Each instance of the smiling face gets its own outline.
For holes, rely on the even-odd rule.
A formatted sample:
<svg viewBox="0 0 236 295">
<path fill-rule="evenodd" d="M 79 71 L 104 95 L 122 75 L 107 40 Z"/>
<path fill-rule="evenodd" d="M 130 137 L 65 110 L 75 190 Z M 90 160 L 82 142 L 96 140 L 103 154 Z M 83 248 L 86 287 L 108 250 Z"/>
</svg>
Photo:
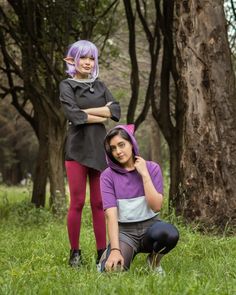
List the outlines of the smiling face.
<svg viewBox="0 0 236 295">
<path fill-rule="evenodd" d="M 94 57 L 90 55 L 86 55 L 88 56 L 80 56 L 80 58 L 76 65 L 75 64 L 76 71 L 76 75 L 74 76 L 78 79 L 87 79 L 92 72 L 94 68 L 95 62 Z"/>
<path fill-rule="evenodd" d="M 99 72 L 98 59 L 98 51 L 96 46 L 91 42 L 87 40 L 80 40 L 70 45 L 65 58 L 63 59 L 66 63 L 67 67 L 67 71 L 66 71 L 72 78 L 83 79 L 91 79 L 95 80 L 98 76 Z"/>
<path fill-rule="evenodd" d="M 111 138 L 110 143 L 110 148 L 112 155 L 117 162 L 124 168 L 133 168 L 134 163 L 133 154 L 133 147 L 131 143 L 127 140 L 123 138 L 118 134 Z"/>
</svg>

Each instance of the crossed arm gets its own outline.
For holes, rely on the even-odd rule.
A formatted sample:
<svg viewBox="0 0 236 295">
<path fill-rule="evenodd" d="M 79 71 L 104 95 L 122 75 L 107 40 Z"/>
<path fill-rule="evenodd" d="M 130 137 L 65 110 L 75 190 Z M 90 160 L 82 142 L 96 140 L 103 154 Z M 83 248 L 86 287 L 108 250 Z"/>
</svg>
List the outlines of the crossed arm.
<svg viewBox="0 0 236 295">
<path fill-rule="evenodd" d="M 110 101 L 109 103 L 102 107 L 93 108 L 83 109 L 84 112 L 87 113 L 88 116 L 87 123 L 100 123 L 104 122 L 109 118 L 111 117 L 111 112 L 109 108 L 108 107 L 111 103 Z"/>
</svg>

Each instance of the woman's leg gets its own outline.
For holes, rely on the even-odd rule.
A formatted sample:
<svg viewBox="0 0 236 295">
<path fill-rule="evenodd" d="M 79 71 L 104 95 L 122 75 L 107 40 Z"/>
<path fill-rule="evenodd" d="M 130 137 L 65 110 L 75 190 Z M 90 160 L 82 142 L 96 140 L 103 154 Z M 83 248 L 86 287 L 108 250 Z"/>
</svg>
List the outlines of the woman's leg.
<svg viewBox="0 0 236 295">
<path fill-rule="evenodd" d="M 147 252 L 151 253 L 153 251 L 157 253 L 164 254 L 166 254 L 175 247 L 178 241 L 179 237 L 179 233 L 175 226 L 172 225 L 172 224 L 161 221 L 156 221 L 146 232 L 142 241 L 142 246 L 143 250 L 147 253 Z"/>
<path fill-rule="evenodd" d="M 146 232 L 142 241 L 142 248 L 141 252 L 150 253 L 151 253 L 151 256 L 149 256 L 149 260 L 150 264 L 154 264 L 151 266 L 159 266 L 161 258 L 175 247 L 178 241 L 179 237 L 179 233 L 175 226 L 172 225 L 172 224 L 161 221 L 156 221 Z"/>
<path fill-rule="evenodd" d="M 120 241 L 120 245 L 121 253 L 124 259 L 124 270 L 128 270 L 130 267 L 132 261 L 133 261 L 135 254 L 133 247 L 132 247 L 126 243 L 122 241 Z"/>
<path fill-rule="evenodd" d="M 92 213 L 93 225 L 96 242 L 97 249 L 98 251 L 98 255 L 101 256 L 101 255 L 104 249 L 105 251 L 106 245 L 106 228 L 105 217 L 103 208 L 101 195 L 100 188 L 100 172 L 96 170 L 90 168 L 89 171 L 90 196 L 90 201 Z"/>
<path fill-rule="evenodd" d="M 86 190 L 87 167 L 84 166 L 75 161 L 66 161 L 65 165 L 67 174 L 68 181 L 70 193 L 70 204 L 67 218 L 68 232 L 71 248 L 71 249 L 78 250 L 79 248 L 79 240 L 80 234 L 81 220 L 82 210 L 85 202 Z"/>
<path fill-rule="evenodd" d="M 120 240 L 119 243 L 121 251 L 121 253 L 124 259 L 124 270 L 129 270 L 131 263 L 133 260 L 135 256 L 135 252 L 133 247 L 132 247 L 128 244 L 127 243 Z M 101 262 L 101 267 L 100 271 L 102 272 L 105 271 L 105 265 L 108 258 L 110 254 L 110 244 L 109 244 L 101 259 L 103 261 L 99 261 Z M 118 268 L 117 270 L 119 270 Z"/>
</svg>

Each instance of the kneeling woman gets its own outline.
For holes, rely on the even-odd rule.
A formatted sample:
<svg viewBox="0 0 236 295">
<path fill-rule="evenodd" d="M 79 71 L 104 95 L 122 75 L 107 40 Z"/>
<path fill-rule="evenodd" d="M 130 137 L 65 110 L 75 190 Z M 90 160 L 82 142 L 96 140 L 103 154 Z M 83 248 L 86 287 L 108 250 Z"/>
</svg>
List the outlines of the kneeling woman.
<svg viewBox="0 0 236 295">
<path fill-rule="evenodd" d="M 150 253 L 147 257 L 147 262 L 151 269 L 155 270 L 158 273 L 165 274 L 160 264 L 161 258 L 176 246 L 179 238 L 179 234 L 177 229 L 173 225 L 160 220 L 158 214 L 161 209 L 163 198 L 163 182 L 161 170 L 158 164 L 150 161 L 146 161 L 139 155 L 137 143 L 133 135 L 133 125 L 124 126 L 120 125 L 109 131 L 105 139 L 105 148 L 107 157 L 108 167 L 102 174 L 100 179 L 103 204 L 107 221 L 108 233 L 110 243 L 101 260 L 101 271 L 111 271 L 119 268 L 128 270 L 132 261 L 137 253 Z"/>
</svg>

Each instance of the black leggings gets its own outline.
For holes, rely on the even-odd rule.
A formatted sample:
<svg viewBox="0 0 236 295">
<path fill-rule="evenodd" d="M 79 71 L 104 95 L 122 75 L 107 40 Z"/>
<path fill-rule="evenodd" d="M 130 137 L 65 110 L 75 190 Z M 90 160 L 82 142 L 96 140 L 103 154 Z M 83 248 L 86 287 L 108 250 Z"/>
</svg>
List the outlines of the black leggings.
<svg viewBox="0 0 236 295">
<path fill-rule="evenodd" d="M 166 254 L 173 249 L 176 245 L 179 239 L 179 233 L 175 226 L 169 223 L 158 220 L 153 223 L 146 231 L 140 241 L 138 249 L 135 249 L 131 244 L 124 241 L 120 240 L 120 247 L 122 255 L 124 258 L 124 267 L 127 271 L 130 267 L 131 263 L 135 256 L 139 253 L 151 253 Z M 103 266 L 105 266 L 105 263 L 110 253 L 110 246 L 109 244 L 107 251 L 106 259 L 102 262 Z"/>
<path fill-rule="evenodd" d="M 179 237 L 179 233 L 175 226 L 172 225 L 172 224 L 161 221 L 156 221 L 146 232 L 141 242 L 141 248 L 139 252 L 148 253 L 152 253 L 153 251 L 156 253 L 162 254 L 166 254 L 175 247 L 178 241 Z"/>
</svg>

